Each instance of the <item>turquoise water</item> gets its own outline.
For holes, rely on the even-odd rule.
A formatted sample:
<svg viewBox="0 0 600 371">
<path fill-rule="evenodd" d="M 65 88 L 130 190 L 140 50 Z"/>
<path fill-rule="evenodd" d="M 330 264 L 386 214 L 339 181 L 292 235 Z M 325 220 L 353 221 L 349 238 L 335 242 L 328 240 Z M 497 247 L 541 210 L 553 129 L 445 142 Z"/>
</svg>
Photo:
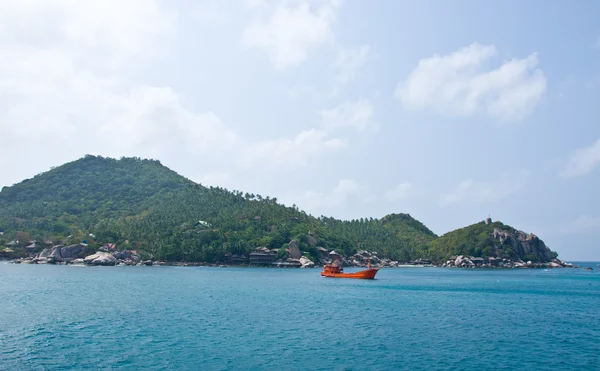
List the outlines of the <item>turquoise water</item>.
<svg viewBox="0 0 600 371">
<path fill-rule="evenodd" d="M 594 272 L 576 269 L 534 270 L 470 270 L 431 268 L 382 269 L 374 281 L 321 278 L 318 269 L 251 269 L 188 267 L 95 267 L 14 265 L 0 262 L 0 370 L 114 369 L 229 370 L 233 369 L 322 370 L 381 370 L 400 369 L 423 370 L 491 369 L 522 370 L 600 370 L 600 274 L 594 262 Z"/>
</svg>

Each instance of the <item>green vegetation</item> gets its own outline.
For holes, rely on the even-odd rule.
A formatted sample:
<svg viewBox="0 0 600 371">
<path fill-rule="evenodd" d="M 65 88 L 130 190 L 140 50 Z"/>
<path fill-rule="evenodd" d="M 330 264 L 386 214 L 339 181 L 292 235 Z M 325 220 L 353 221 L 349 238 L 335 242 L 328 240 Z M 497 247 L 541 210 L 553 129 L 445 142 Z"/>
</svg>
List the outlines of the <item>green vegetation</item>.
<svg viewBox="0 0 600 371">
<path fill-rule="evenodd" d="M 463 255 L 477 257 L 492 257 L 512 259 L 520 259 L 533 262 L 548 261 L 558 256 L 557 253 L 548 249 L 543 242 L 536 237 L 526 241 L 532 251 L 528 253 L 524 252 L 523 241 L 518 240 L 518 235 L 522 234 L 522 232 L 517 231 L 512 227 L 499 222 L 495 222 L 487 224 L 484 221 L 450 232 L 436 239 L 429 244 L 423 252 L 425 256 L 435 261 L 439 261 L 444 260 L 451 256 Z M 498 230 L 510 237 L 504 239 L 494 238 L 494 230 Z"/>
<path fill-rule="evenodd" d="M 405 262 L 425 257 L 437 263 L 453 255 L 483 257 L 520 258 L 534 261 L 547 260 L 553 255 L 548 251 L 544 258 L 539 252 L 547 248 L 538 238 L 530 243 L 535 251 L 525 253 L 507 240 L 501 242 L 493 236 L 494 229 L 515 233 L 513 228 L 498 222 L 487 224 L 481 222 L 438 237 L 423 224 L 407 214 L 392 214 L 379 219 L 364 219 L 344 221 L 328 217 L 313 217 L 298 209 L 279 204 L 277 199 L 197 184 L 179 175 L 156 161 L 137 158 L 112 159 L 88 155 L 83 158 L 53 169 L 10 187 L 4 187 L 0 193 L 0 241 L 3 246 L 13 240 L 19 241 L 21 250 L 32 240 L 39 242 L 35 251 L 41 250 L 44 241 L 70 243 L 86 242 L 94 249 L 106 243 L 116 243 L 120 249 L 137 250 L 142 256 L 169 261 L 219 262 L 228 254 L 246 256 L 258 246 L 279 250 L 277 257 L 285 257 L 287 245 L 293 238 L 297 240 L 301 251 L 313 259 L 318 256 L 317 245 L 349 256 L 359 250 L 376 251 L 379 256 Z"/>
<path fill-rule="evenodd" d="M 346 221 L 323 217 L 317 218 L 297 209 L 279 204 L 277 199 L 197 184 L 177 174 L 156 161 L 133 158 L 112 159 L 87 155 L 83 158 L 56 168 L 10 187 L 4 187 L 0 193 L 0 227 L 6 233 L 2 236 L 5 241 L 16 239 L 23 245 L 31 240 L 75 242 L 84 241 L 96 248 L 107 242 L 116 243 L 120 248 L 135 249 L 140 253 L 162 260 L 173 261 L 219 261 L 227 254 L 246 255 L 260 245 L 278 250 L 292 239 L 298 239 L 300 249 L 313 258 L 318 255 L 314 245 L 309 243 L 307 232 L 312 231 L 318 245 L 349 255 L 361 249 L 367 249 L 391 258 L 406 261 L 416 258 L 427 243 L 437 237 L 421 223 L 406 214 L 394 214 L 381 219 L 365 219 Z"/>
<path fill-rule="evenodd" d="M 468 256 L 481 257 L 497 256 L 501 257 L 514 258 L 512 250 L 510 246 L 506 246 L 506 249 L 503 254 L 498 255 L 495 247 L 497 243 L 492 234 L 495 227 L 496 228 L 513 232 L 514 229 L 499 222 L 487 224 L 483 221 L 469 226 L 450 232 L 431 242 L 426 251 L 427 257 L 436 260 L 444 259 L 450 256 L 464 255 Z"/>
</svg>

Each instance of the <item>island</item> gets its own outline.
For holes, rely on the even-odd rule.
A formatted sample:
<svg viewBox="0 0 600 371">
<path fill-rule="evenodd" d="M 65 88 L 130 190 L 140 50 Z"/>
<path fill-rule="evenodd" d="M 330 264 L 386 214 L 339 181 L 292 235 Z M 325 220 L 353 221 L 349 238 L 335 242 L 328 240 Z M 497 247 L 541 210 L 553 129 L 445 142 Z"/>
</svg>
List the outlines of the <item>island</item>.
<svg viewBox="0 0 600 371">
<path fill-rule="evenodd" d="M 419 221 L 404 213 L 391 214 L 383 217 L 342 220 L 323 216 L 315 217 L 294 206 L 283 205 L 274 198 L 195 183 L 154 160 L 134 157 L 117 159 L 87 155 L 82 158 L 51 169 L 12 186 L 3 187 L 0 194 L 0 258 L 18 263 L 110 265 L 229 265 L 309 268 L 326 264 L 336 259 L 346 266 L 365 267 L 369 261 L 382 267 L 425 266 L 500 268 L 557 268 L 574 266 L 560 260 L 557 253 L 549 249 L 539 237 L 488 218 L 469 226 L 438 236 Z"/>
</svg>

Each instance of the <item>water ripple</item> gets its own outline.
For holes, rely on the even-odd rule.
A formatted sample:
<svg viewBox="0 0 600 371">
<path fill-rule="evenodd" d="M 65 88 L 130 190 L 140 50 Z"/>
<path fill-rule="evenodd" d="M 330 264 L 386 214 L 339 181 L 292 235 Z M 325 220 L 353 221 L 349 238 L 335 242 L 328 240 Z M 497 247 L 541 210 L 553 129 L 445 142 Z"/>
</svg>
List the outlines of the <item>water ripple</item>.
<svg viewBox="0 0 600 371">
<path fill-rule="evenodd" d="M 383 370 L 396 369 L 429 370 L 484 369 L 536 370 L 553 369 L 569 370 L 600 369 L 600 275 L 571 270 L 543 273 L 534 270 L 470 271 L 436 269 L 384 269 L 375 281 L 324 279 L 314 270 L 177 268 L 106 268 L 73 269 L 63 266 L 24 266 L 0 264 L 3 283 L 0 287 L 0 370 L 110 369 L 185 370 L 275 369 L 282 370 Z"/>
</svg>

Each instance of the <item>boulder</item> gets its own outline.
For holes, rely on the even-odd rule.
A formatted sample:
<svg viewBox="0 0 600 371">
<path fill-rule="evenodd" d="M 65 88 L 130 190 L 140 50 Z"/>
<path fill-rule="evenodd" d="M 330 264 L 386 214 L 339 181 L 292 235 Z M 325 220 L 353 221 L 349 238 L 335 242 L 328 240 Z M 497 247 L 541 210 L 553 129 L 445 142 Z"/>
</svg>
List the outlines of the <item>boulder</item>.
<svg viewBox="0 0 600 371">
<path fill-rule="evenodd" d="M 298 246 L 298 242 L 295 240 L 291 240 L 293 241 L 290 241 L 288 249 L 290 257 L 293 259 L 300 259 L 301 255 L 302 257 L 300 250 Z"/>
<path fill-rule="evenodd" d="M 116 261 L 116 260 L 111 254 L 104 252 L 98 252 L 94 254 L 84 258 L 84 263 L 94 265 L 115 265 Z"/>
<path fill-rule="evenodd" d="M 105 255 L 99 257 L 93 260 L 91 264 L 94 265 L 115 265 L 116 261 L 116 260 L 113 256 L 109 254 L 105 254 Z"/>
<path fill-rule="evenodd" d="M 300 258 L 299 261 L 300 262 L 302 266 L 300 267 L 305 268 L 312 267 L 314 266 L 314 262 L 313 262 L 309 259 L 303 256 L 303 257 Z"/>
<path fill-rule="evenodd" d="M 562 267 L 562 265 L 558 263 L 554 262 L 552 262 L 548 265 L 550 265 L 550 267 L 554 268 L 558 268 Z"/>
<path fill-rule="evenodd" d="M 51 258 L 55 260 L 56 261 L 62 261 L 61 251 L 61 247 L 58 245 L 53 247 L 49 255 L 48 254 L 48 258 Z"/>
<path fill-rule="evenodd" d="M 39 254 L 38 258 L 46 258 L 50 255 L 51 251 L 52 250 L 48 248 L 44 248 L 40 254 Z"/>
<path fill-rule="evenodd" d="M 87 256 L 84 259 L 84 263 L 87 264 L 91 264 L 92 261 L 101 256 L 102 252 L 97 252 L 97 253 Z"/>
<path fill-rule="evenodd" d="M 125 260 L 131 258 L 132 254 L 131 252 L 126 250 L 121 250 L 123 251 L 116 251 L 111 254 L 118 260 Z"/>
<path fill-rule="evenodd" d="M 60 254 L 63 259 L 72 259 L 83 258 L 85 255 L 85 250 L 86 250 L 85 246 L 84 246 L 80 244 L 73 244 L 75 245 L 64 246 L 60 248 Z"/>
<path fill-rule="evenodd" d="M 71 264 L 78 265 L 80 265 L 84 264 L 84 259 L 80 258 L 79 258 L 72 260 Z"/>
<path fill-rule="evenodd" d="M 462 263 L 464 257 L 461 255 L 456 258 L 454 263 L 456 266 L 460 266 Z"/>
</svg>

